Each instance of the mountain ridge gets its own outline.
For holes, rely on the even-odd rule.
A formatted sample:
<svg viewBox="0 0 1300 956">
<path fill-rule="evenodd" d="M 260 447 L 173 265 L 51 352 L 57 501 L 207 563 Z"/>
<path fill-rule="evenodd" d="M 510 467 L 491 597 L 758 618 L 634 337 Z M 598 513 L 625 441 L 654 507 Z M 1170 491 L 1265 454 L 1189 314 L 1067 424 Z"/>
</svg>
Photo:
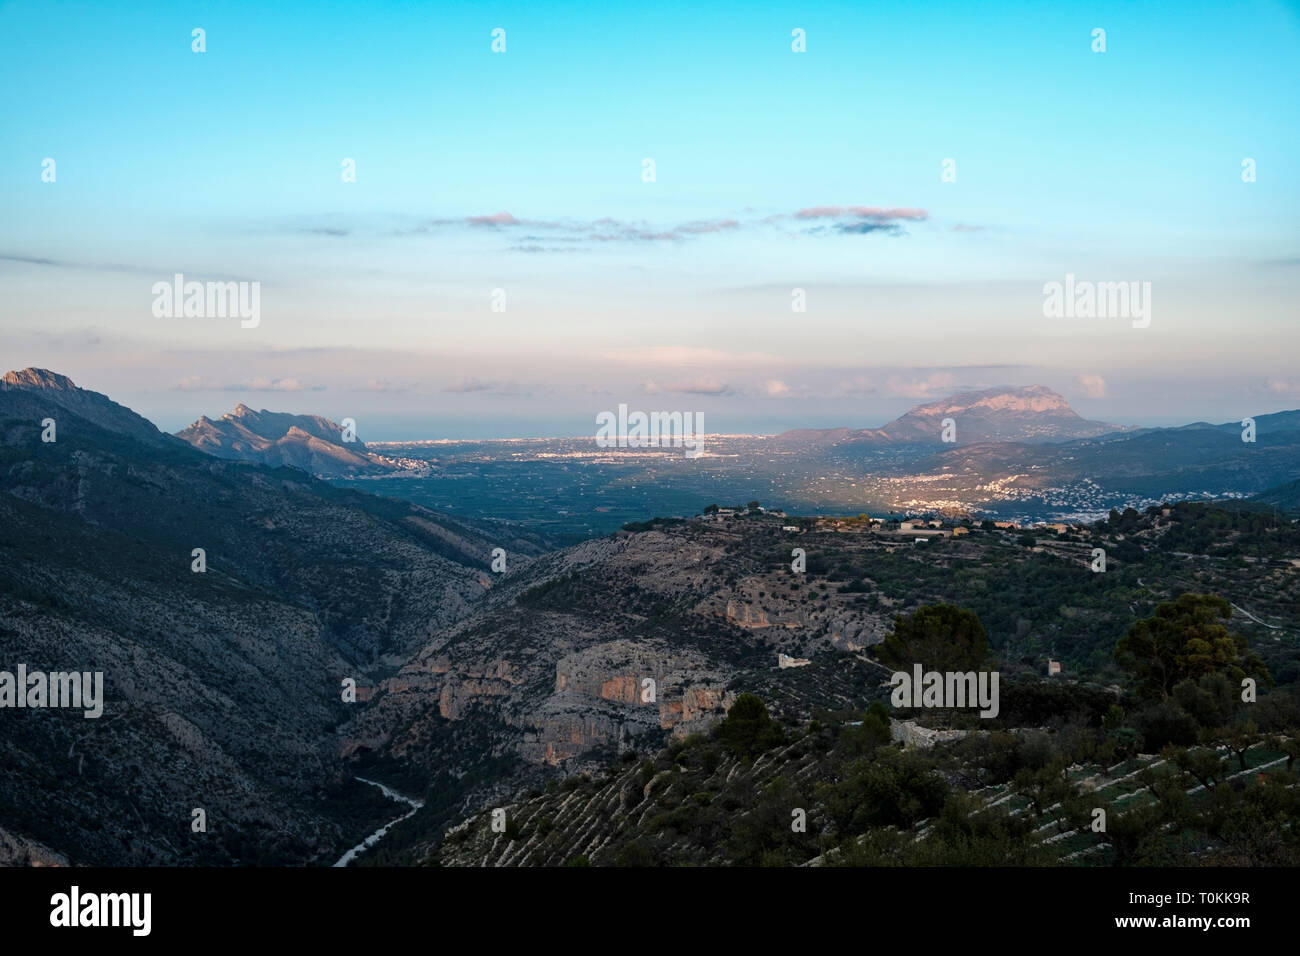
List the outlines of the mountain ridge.
<svg viewBox="0 0 1300 956">
<path fill-rule="evenodd" d="M 215 420 L 204 415 L 191 425 L 176 433 L 175 437 L 197 449 L 220 458 L 296 467 L 313 474 L 329 477 L 357 476 L 389 473 L 401 467 L 397 462 L 370 452 L 359 438 L 346 438 L 344 427 L 323 416 L 273 412 L 266 409 L 255 411 L 241 402 L 232 411 Z"/>
<path fill-rule="evenodd" d="M 1086 420 L 1077 414 L 1060 394 L 1043 385 L 1023 386 L 1000 386 L 988 389 L 955 393 L 944 398 L 916 406 L 883 426 L 875 429 L 834 428 L 793 430 L 774 436 L 772 440 L 779 447 L 801 446 L 815 448 L 862 444 L 882 445 L 908 443 L 944 444 L 944 421 L 951 418 L 955 424 L 953 444 L 997 441 L 1059 442 L 1125 431 L 1124 426 Z"/>
</svg>

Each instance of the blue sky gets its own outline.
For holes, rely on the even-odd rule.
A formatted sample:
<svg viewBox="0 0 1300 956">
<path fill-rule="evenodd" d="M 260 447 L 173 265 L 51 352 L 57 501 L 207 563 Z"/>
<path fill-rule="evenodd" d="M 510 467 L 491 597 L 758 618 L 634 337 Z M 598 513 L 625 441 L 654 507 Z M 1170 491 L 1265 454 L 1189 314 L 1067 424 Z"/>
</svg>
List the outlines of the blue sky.
<svg viewBox="0 0 1300 956">
<path fill-rule="evenodd" d="M 45 365 L 127 403 L 169 429 L 246 404 L 359 419 L 363 437 L 590 433 L 596 412 L 618 405 L 703 411 L 720 431 L 763 431 L 796 425 L 877 425 L 917 402 L 971 386 L 1042 383 L 1061 391 L 1086 417 L 1145 423 L 1220 420 L 1300 405 L 1296 301 L 1300 301 L 1300 17 L 1294 4 L 322 4 L 64 4 L 0 3 L 0 283 L 0 345 L 9 366 Z M 151 285 L 178 272 L 193 279 L 261 282 L 261 322 L 252 330 L 224 318 L 156 318 Z M 1151 282 L 1152 323 L 1043 317 L 1043 285 L 1069 273 L 1086 280 Z M 206 53 L 191 52 L 192 28 L 206 30 Z M 791 52 L 792 29 L 805 30 L 807 52 Z M 792 289 L 803 288 L 808 311 L 791 312 Z M 356 183 L 341 182 L 343 159 L 356 160 Z M 1255 160 L 1258 180 L 1242 183 L 1241 161 Z M 57 161 L 56 182 L 40 180 L 45 157 Z M 1092 52 L 1094 27 L 1106 30 L 1106 52 Z M 496 27 L 506 29 L 506 52 L 491 52 Z M 505 312 L 490 311 L 493 289 L 505 290 Z M 642 181 L 643 159 L 655 160 L 655 182 Z M 940 178 L 946 158 L 955 160 L 956 181 Z"/>
</svg>

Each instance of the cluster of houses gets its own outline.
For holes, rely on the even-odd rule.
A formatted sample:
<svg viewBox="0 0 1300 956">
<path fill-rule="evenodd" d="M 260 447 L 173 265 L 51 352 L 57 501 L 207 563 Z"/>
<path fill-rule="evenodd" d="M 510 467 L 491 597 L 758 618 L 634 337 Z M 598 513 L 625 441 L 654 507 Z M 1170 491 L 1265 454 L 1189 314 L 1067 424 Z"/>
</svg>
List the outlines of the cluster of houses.
<svg viewBox="0 0 1300 956">
<path fill-rule="evenodd" d="M 819 518 L 816 526 L 818 530 L 831 531 L 857 531 L 868 530 L 903 536 L 911 536 L 919 542 L 934 537 L 955 537 L 970 534 L 971 528 L 963 524 L 935 519 L 912 518 L 901 520 L 864 516 L 853 518 Z M 1071 530 L 1071 526 L 1061 522 L 1022 525 L 1012 521 L 993 521 L 994 528 L 1007 531 L 1038 530 L 1062 534 Z M 785 530 L 799 530 L 788 526 Z M 889 526 L 897 522 L 896 529 Z"/>
<path fill-rule="evenodd" d="M 913 538 L 914 542 L 921 543 L 931 538 L 956 537 L 970 534 L 971 528 L 959 518 L 938 519 L 930 518 L 909 518 L 901 521 L 894 518 L 873 517 L 864 514 L 853 517 L 818 517 L 814 529 L 821 531 L 858 532 L 869 530 L 875 532 Z M 785 519 L 786 513 L 779 509 L 768 509 L 760 506 L 756 508 L 711 508 L 695 519 L 706 521 L 726 521 L 736 517 L 754 514 Z M 1073 529 L 1064 522 L 1041 523 L 1030 525 L 1023 525 L 1014 521 L 992 521 L 994 529 L 1006 531 L 1050 531 L 1060 535 Z M 782 531 L 789 533 L 801 533 L 804 529 L 801 525 L 783 524 Z"/>
<path fill-rule="evenodd" d="M 778 509 L 767 509 L 760 505 L 756 509 L 740 508 L 720 508 L 706 512 L 701 517 L 705 520 L 723 521 L 739 515 L 758 514 L 776 517 L 786 517 L 785 511 Z"/>
</svg>

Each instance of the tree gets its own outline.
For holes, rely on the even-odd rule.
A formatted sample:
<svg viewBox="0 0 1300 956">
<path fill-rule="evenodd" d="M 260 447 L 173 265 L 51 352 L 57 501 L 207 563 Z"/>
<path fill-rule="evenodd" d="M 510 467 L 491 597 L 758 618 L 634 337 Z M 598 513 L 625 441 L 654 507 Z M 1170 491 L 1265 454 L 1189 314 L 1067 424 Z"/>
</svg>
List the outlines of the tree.
<svg viewBox="0 0 1300 956">
<path fill-rule="evenodd" d="M 1184 679 L 1197 680 L 1205 675 L 1219 672 L 1238 682 L 1251 672 L 1267 678 L 1267 672 L 1259 658 L 1250 651 L 1245 637 L 1229 631 L 1222 622 L 1231 618 L 1231 606 L 1224 599 L 1209 595 L 1184 593 L 1176 601 L 1159 604 L 1152 617 L 1136 622 L 1117 644 L 1114 653 L 1115 659 L 1137 682 L 1139 695 L 1168 699 L 1174 686 Z"/>
<path fill-rule="evenodd" d="M 877 748 L 889 744 L 892 738 L 890 717 L 887 709 L 880 700 L 872 702 L 858 726 L 845 726 L 840 735 L 840 746 L 846 753 L 855 757 L 873 753 Z"/>
<path fill-rule="evenodd" d="M 779 726 L 773 722 L 762 699 L 751 693 L 746 692 L 739 695 L 733 703 L 726 716 L 718 725 L 718 736 L 728 749 L 740 756 L 749 757 L 781 742 L 784 734 Z"/>
<path fill-rule="evenodd" d="M 847 766 L 842 779 L 821 785 L 820 792 L 825 808 L 841 835 L 859 834 L 876 827 L 895 826 L 906 828 L 939 812 L 949 792 L 949 786 L 945 779 L 934 772 L 933 764 L 926 758 L 913 752 L 881 748 L 872 757 L 857 760 Z"/>
<path fill-rule="evenodd" d="M 1219 753 L 1206 748 L 1194 748 L 1189 750 L 1180 748 L 1164 748 L 1162 755 L 1180 769 L 1195 779 L 1204 789 L 1212 791 L 1225 774 L 1224 759 Z"/>
<path fill-rule="evenodd" d="M 888 666 L 900 669 L 909 669 L 918 662 L 928 670 L 951 671 L 971 671 L 981 667 L 989 655 L 989 646 L 985 632 L 975 612 L 951 604 L 921 606 L 909 617 L 896 615 L 893 631 L 882 644 L 878 655 L 880 660 Z"/>
<path fill-rule="evenodd" d="M 1037 819 L 1054 810 L 1063 811 L 1063 803 L 1073 791 L 1068 774 L 1068 761 L 1064 758 L 1057 758 L 1044 767 L 1034 770 L 1026 768 L 1017 773 L 1014 779 L 1015 789 L 1029 801 L 1030 807 Z M 1061 825 L 1062 813 L 1052 814 L 1058 830 L 1062 829 Z"/>
<path fill-rule="evenodd" d="M 1300 755 L 1300 729 L 1293 728 L 1284 736 L 1280 740 L 1280 744 L 1283 751 L 1287 756 L 1286 769 L 1288 773 L 1292 771 L 1296 760 Z"/>
<path fill-rule="evenodd" d="M 1258 728 L 1252 721 L 1243 723 L 1235 723 L 1206 734 L 1207 738 L 1224 746 L 1237 758 L 1240 771 L 1245 772 L 1247 768 L 1245 756 L 1247 751 L 1260 742 L 1261 738 Z"/>
</svg>

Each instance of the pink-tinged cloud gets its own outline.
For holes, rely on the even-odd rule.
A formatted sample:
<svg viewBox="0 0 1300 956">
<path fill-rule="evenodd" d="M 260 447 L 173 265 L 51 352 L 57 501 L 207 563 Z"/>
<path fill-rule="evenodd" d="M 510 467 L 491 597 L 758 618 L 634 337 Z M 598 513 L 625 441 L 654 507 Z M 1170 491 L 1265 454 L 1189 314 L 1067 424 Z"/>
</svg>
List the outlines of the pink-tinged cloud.
<svg viewBox="0 0 1300 956">
<path fill-rule="evenodd" d="M 468 217 L 467 222 L 476 225 L 519 225 L 521 222 L 508 212 L 502 211 L 494 214 L 481 216 Z"/>
<path fill-rule="evenodd" d="M 935 372 L 923 379 L 905 379 L 900 376 L 891 376 L 887 382 L 889 394 L 914 399 L 924 399 L 945 395 L 954 388 L 956 380 L 952 374 L 944 372 Z"/>
<path fill-rule="evenodd" d="M 677 227 L 675 231 L 679 233 L 693 235 L 714 233 L 732 230 L 740 227 L 739 222 L 733 219 L 722 219 L 724 220 L 701 221 L 687 223 Z"/>
<path fill-rule="evenodd" d="M 1089 398 L 1105 398 L 1107 394 L 1107 383 L 1101 375 L 1086 373 L 1077 376 L 1077 382 L 1082 387 Z"/>
<path fill-rule="evenodd" d="M 923 221 L 929 219 L 927 210 L 911 208 L 895 208 L 852 206 L 820 206 L 799 210 L 793 215 L 799 219 L 836 218 L 854 218 L 878 220 L 902 220 Z"/>
</svg>

